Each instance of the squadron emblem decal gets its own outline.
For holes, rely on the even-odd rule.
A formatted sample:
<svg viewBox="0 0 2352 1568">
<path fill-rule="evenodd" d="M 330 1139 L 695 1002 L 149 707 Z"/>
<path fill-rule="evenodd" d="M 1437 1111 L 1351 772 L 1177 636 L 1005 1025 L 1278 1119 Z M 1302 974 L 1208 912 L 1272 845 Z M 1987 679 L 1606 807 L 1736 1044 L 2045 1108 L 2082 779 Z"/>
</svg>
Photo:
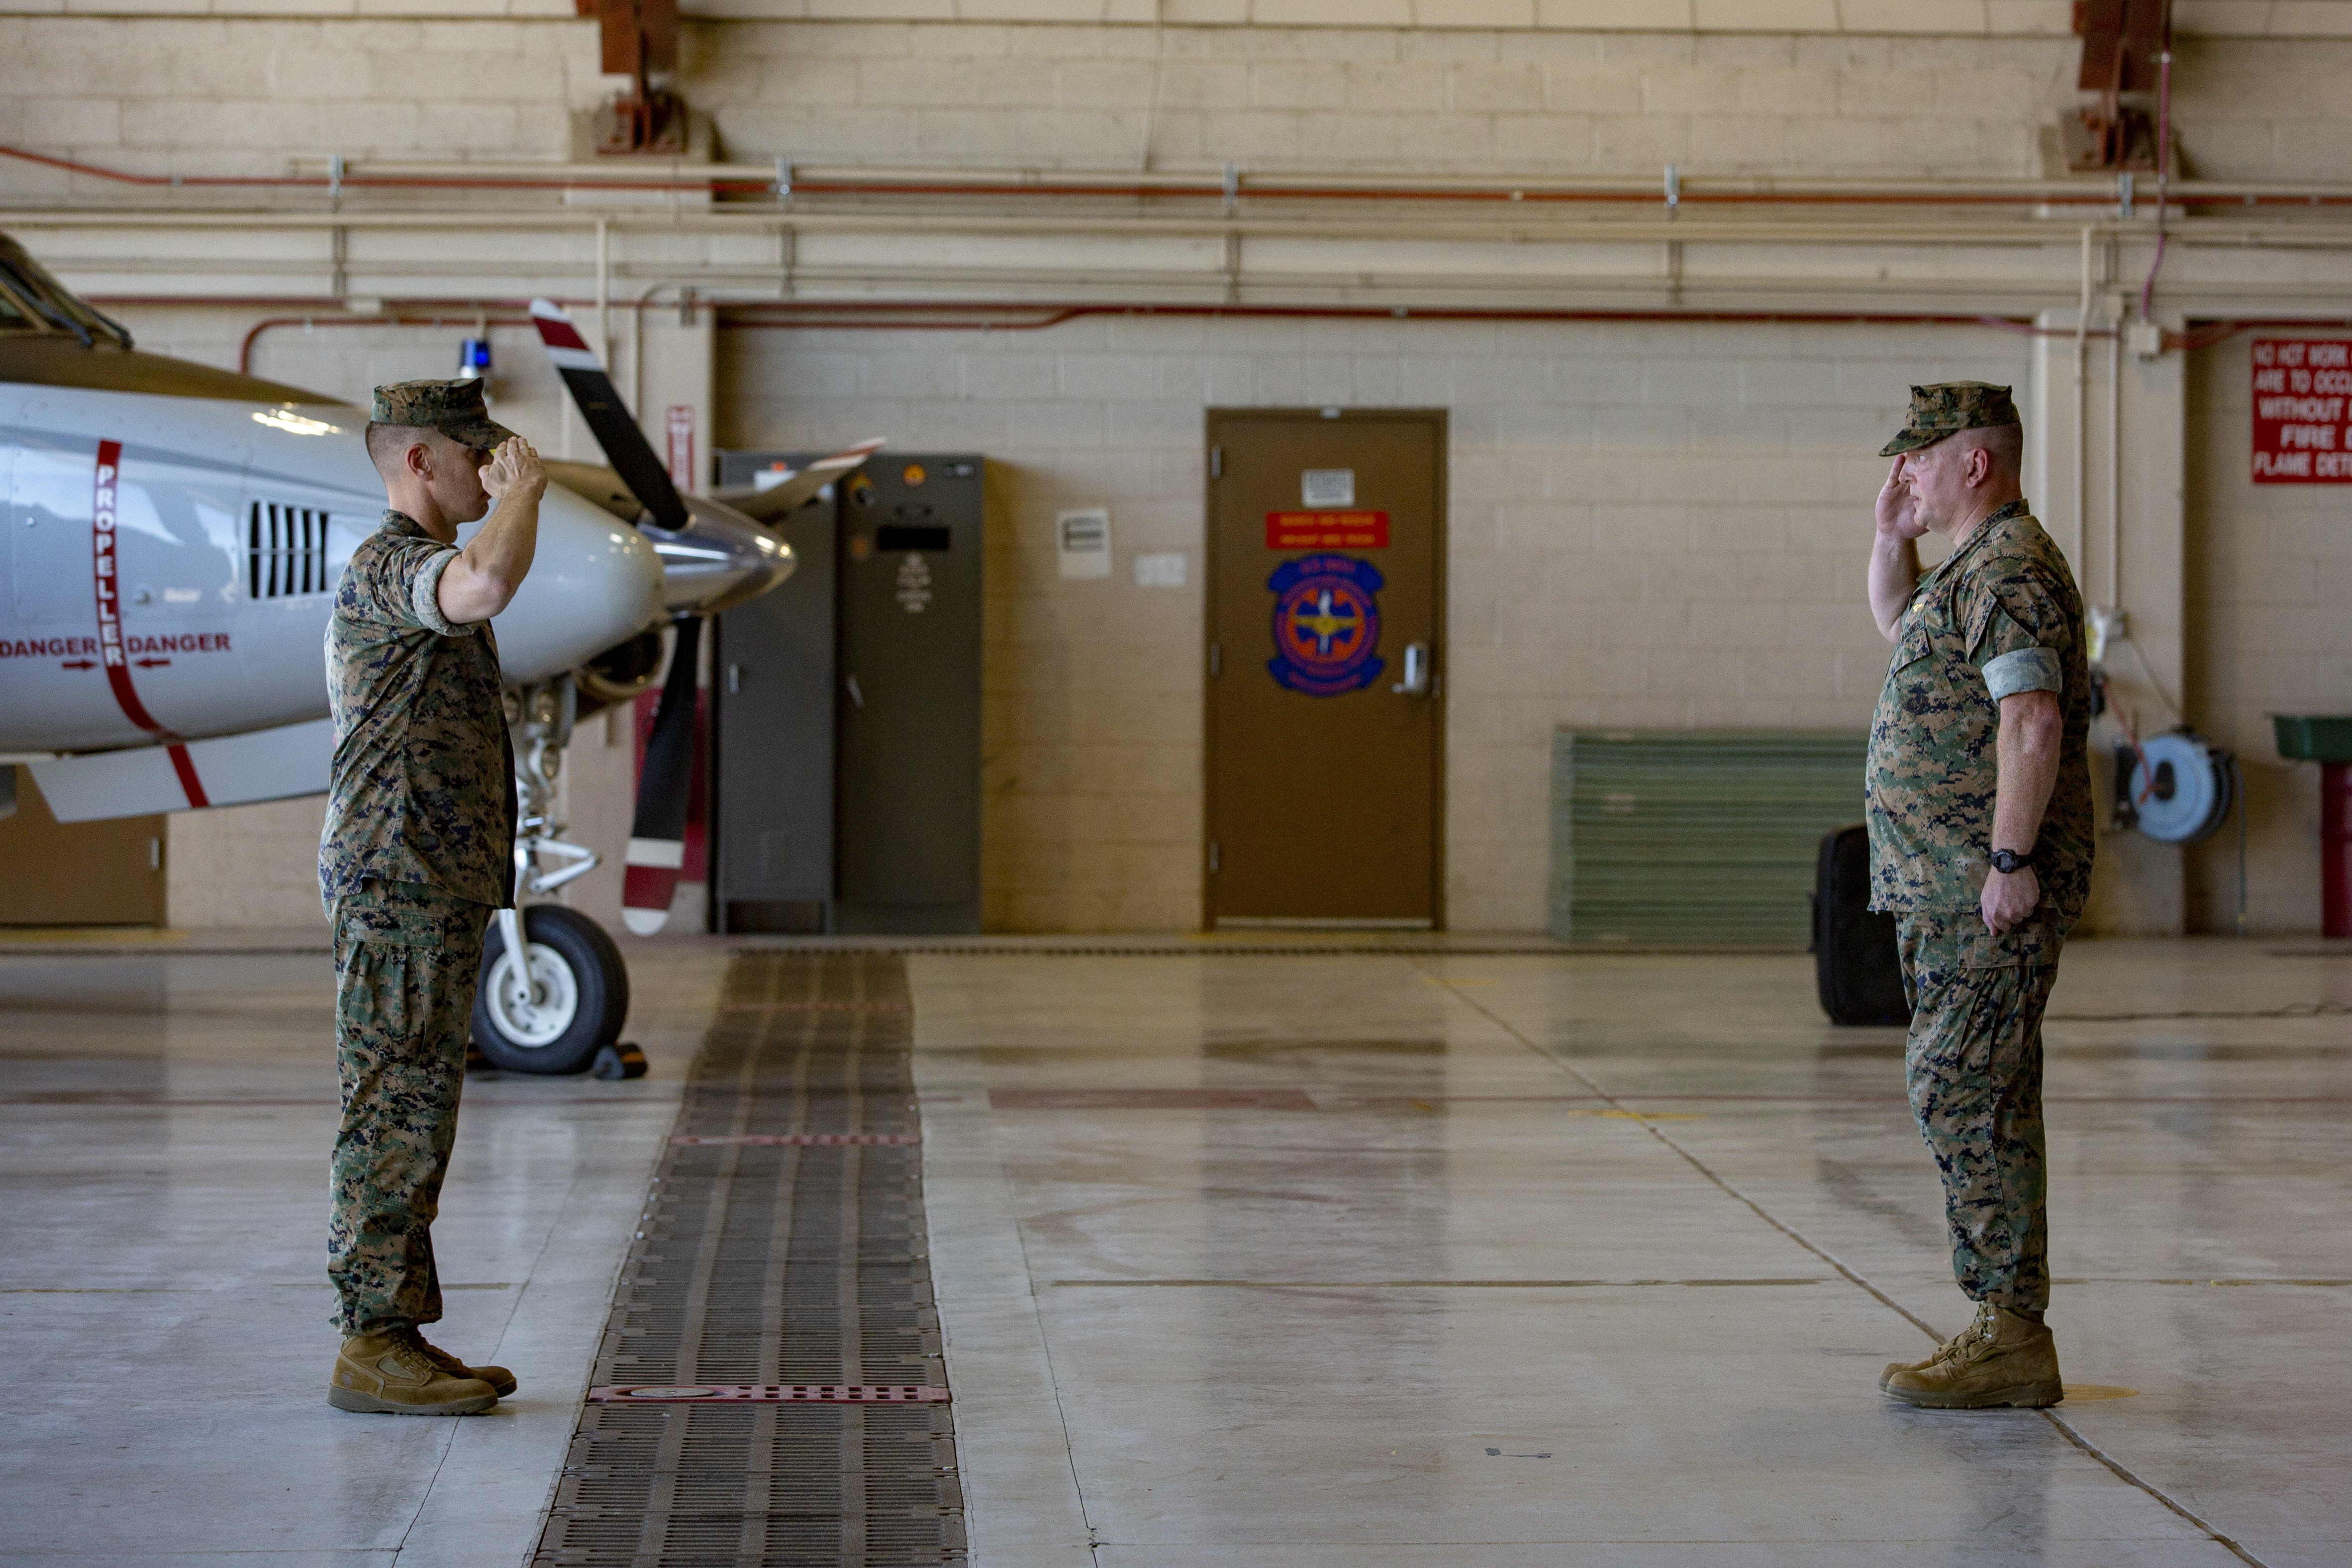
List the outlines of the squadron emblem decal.
<svg viewBox="0 0 2352 1568">
<path fill-rule="evenodd" d="M 1376 594 L 1385 584 L 1381 574 L 1370 563 L 1341 555 L 1322 553 L 1284 563 L 1268 579 L 1268 587 L 1276 596 L 1273 616 L 1273 635 L 1276 655 L 1266 667 L 1277 684 L 1309 696 L 1335 696 L 1367 687 L 1380 677 L 1385 662 L 1375 656 L 1381 626 Z"/>
</svg>

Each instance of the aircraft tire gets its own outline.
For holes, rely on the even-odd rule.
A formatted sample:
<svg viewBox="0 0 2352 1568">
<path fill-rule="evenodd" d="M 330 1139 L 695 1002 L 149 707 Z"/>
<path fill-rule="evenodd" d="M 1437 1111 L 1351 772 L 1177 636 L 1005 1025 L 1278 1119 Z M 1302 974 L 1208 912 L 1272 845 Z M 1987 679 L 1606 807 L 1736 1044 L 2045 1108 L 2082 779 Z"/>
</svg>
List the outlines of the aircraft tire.
<svg viewBox="0 0 2352 1568">
<path fill-rule="evenodd" d="M 602 1047 L 615 1043 L 625 1022 L 631 996 L 625 962 L 609 935 L 590 917 L 562 905 L 537 904 L 522 910 L 533 985 L 528 994 L 507 959 L 500 923 L 494 918 L 486 932 L 481 973 L 472 1020 L 473 1040 L 496 1068 L 543 1076 L 586 1071 Z"/>
</svg>

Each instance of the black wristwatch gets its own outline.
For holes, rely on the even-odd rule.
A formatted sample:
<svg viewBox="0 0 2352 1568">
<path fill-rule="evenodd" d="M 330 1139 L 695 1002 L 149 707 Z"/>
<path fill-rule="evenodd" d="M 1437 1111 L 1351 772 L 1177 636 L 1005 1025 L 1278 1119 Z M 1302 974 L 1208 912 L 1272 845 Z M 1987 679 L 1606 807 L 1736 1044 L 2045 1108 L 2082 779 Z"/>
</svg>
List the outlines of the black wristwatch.
<svg viewBox="0 0 2352 1568">
<path fill-rule="evenodd" d="M 2004 849 L 1995 849 L 1990 859 L 1994 869 L 2003 874 L 2011 874 L 2032 867 L 2033 860 L 2033 851 L 2030 849 L 2023 853 Z"/>
</svg>

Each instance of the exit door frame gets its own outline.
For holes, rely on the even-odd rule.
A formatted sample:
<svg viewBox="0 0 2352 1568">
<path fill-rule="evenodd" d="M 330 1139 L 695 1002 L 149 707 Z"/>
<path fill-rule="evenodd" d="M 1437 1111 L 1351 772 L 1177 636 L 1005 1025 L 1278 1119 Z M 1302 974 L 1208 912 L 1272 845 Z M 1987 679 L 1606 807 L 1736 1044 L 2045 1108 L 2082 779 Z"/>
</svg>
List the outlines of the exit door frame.
<svg viewBox="0 0 2352 1568">
<path fill-rule="evenodd" d="M 1424 421 L 1433 427 L 1433 479 L 1432 528 L 1432 722 L 1431 931 L 1447 931 L 1445 879 L 1446 760 L 1450 732 L 1447 704 L 1450 414 L 1445 408 L 1210 406 L 1204 410 L 1203 472 L 1204 476 L 1202 620 L 1200 668 L 1203 675 L 1202 703 L 1202 835 L 1199 845 L 1201 931 L 1215 931 L 1214 900 L 1207 854 L 1215 832 L 1216 731 L 1213 721 L 1215 694 L 1210 663 L 1217 629 L 1213 613 L 1220 574 L 1216 462 L 1222 422 L 1323 424 Z"/>
</svg>

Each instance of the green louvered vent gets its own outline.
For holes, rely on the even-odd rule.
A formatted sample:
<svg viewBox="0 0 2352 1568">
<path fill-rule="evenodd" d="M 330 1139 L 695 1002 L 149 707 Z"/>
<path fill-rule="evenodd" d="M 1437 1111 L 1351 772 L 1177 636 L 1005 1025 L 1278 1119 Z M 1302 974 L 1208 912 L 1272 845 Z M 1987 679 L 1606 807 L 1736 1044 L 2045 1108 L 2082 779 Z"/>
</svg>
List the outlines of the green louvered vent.
<svg viewBox="0 0 2352 1568">
<path fill-rule="evenodd" d="M 1818 846 L 1824 833 L 1862 818 L 1866 736 L 1861 733 L 1749 731 L 1653 731 L 1560 730 L 1554 742 L 1549 931 L 1562 941 L 1652 945 L 1806 945 Z"/>
</svg>

